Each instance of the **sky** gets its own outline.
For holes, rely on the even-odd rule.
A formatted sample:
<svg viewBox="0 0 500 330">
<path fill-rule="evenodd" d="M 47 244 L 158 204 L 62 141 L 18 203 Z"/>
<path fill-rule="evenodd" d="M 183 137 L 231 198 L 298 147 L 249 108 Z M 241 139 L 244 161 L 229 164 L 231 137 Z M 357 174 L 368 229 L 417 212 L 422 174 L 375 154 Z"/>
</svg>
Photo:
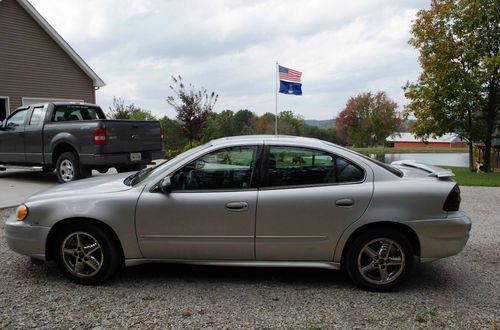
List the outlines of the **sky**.
<svg viewBox="0 0 500 330">
<path fill-rule="evenodd" d="M 185 82 L 193 84 L 197 88 L 203 87 L 220 95 L 214 111 L 248 109 L 259 114 L 275 111 L 276 85 L 276 63 L 302 72 L 303 96 L 278 94 L 278 111 L 290 110 L 306 119 L 332 119 L 343 109 L 349 97 L 368 91 L 385 91 L 402 108 L 407 103 L 401 87 L 408 81 L 415 81 L 420 70 L 417 51 L 408 45 L 409 31 L 417 11 L 429 7 L 429 1 L 389 0 L 258 1 L 222 0 L 199 1 L 147 0 L 30 0 L 34 6 L 107 84 L 96 93 L 98 103 L 106 110 L 112 103 L 113 97 L 119 97 L 159 116 L 175 117 L 175 112 L 165 101 L 170 94 L 171 76 L 181 75 Z"/>
</svg>

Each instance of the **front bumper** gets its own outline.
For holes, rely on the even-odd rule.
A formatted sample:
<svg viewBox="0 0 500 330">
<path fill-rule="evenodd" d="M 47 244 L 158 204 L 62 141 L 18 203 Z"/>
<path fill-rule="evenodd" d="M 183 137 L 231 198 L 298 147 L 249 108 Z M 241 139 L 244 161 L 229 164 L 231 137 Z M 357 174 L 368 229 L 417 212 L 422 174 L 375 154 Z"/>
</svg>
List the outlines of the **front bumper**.
<svg viewBox="0 0 500 330">
<path fill-rule="evenodd" d="M 35 226 L 26 221 L 17 221 L 14 214 L 7 219 L 5 226 L 5 234 L 8 246 L 15 252 L 24 255 L 41 260 L 45 260 L 45 250 L 47 237 L 51 227 Z"/>
<path fill-rule="evenodd" d="M 471 220 L 463 211 L 449 213 L 448 218 L 427 220 L 419 220 L 411 221 L 406 223 L 417 233 L 420 243 L 420 258 L 421 262 L 427 262 L 454 255 L 462 251 L 466 244 L 469 238 L 469 233 L 471 229 Z"/>
</svg>

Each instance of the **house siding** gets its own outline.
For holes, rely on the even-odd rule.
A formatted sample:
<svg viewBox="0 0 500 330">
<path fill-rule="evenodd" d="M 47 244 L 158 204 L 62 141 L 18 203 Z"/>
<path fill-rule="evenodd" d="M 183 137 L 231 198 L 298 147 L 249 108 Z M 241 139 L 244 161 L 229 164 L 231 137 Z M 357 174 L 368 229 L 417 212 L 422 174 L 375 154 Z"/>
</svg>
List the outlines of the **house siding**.
<svg viewBox="0 0 500 330">
<path fill-rule="evenodd" d="M 95 103 L 95 91 L 92 80 L 42 28 L 15 0 L 2 0 L 0 4 L 0 96 L 9 96 L 10 112 L 21 106 L 23 97 L 38 98 L 71 99 L 83 100 L 86 102 Z"/>
</svg>

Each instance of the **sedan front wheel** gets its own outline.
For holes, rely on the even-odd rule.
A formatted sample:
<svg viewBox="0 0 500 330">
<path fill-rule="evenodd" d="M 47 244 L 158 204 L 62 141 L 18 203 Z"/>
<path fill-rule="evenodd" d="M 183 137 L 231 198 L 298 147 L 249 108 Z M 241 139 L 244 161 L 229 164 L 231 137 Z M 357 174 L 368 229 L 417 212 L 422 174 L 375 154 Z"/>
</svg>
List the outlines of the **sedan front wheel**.
<svg viewBox="0 0 500 330">
<path fill-rule="evenodd" d="M 119 250 L 110 235 L 100 227 L 88 224 L 80 224 L 78 225 L 68 226 L 58 233 L 55 245 L 55 251 L 56 261 L 62 273 L 68 278 L 74 282 L 81 284 L 98 284 L 103 282 L 115 273 L 120 264 L 120 255 Z"/>
</svg>

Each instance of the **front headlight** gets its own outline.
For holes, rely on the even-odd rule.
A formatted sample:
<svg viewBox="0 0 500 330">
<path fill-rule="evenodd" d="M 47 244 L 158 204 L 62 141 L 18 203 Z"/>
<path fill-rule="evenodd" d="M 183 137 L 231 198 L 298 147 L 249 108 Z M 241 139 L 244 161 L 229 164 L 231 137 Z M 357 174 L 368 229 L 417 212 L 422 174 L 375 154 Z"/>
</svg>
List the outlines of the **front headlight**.
<svg viewBox="0 0 500 330">
<path fill-rule="evenodd" d="M 17 208 L 16 215 L 18 221 L 22 221 L 26 219 L 28 215 L 28 209 L 26 205 L 22 204 Z"/>
</svg>

